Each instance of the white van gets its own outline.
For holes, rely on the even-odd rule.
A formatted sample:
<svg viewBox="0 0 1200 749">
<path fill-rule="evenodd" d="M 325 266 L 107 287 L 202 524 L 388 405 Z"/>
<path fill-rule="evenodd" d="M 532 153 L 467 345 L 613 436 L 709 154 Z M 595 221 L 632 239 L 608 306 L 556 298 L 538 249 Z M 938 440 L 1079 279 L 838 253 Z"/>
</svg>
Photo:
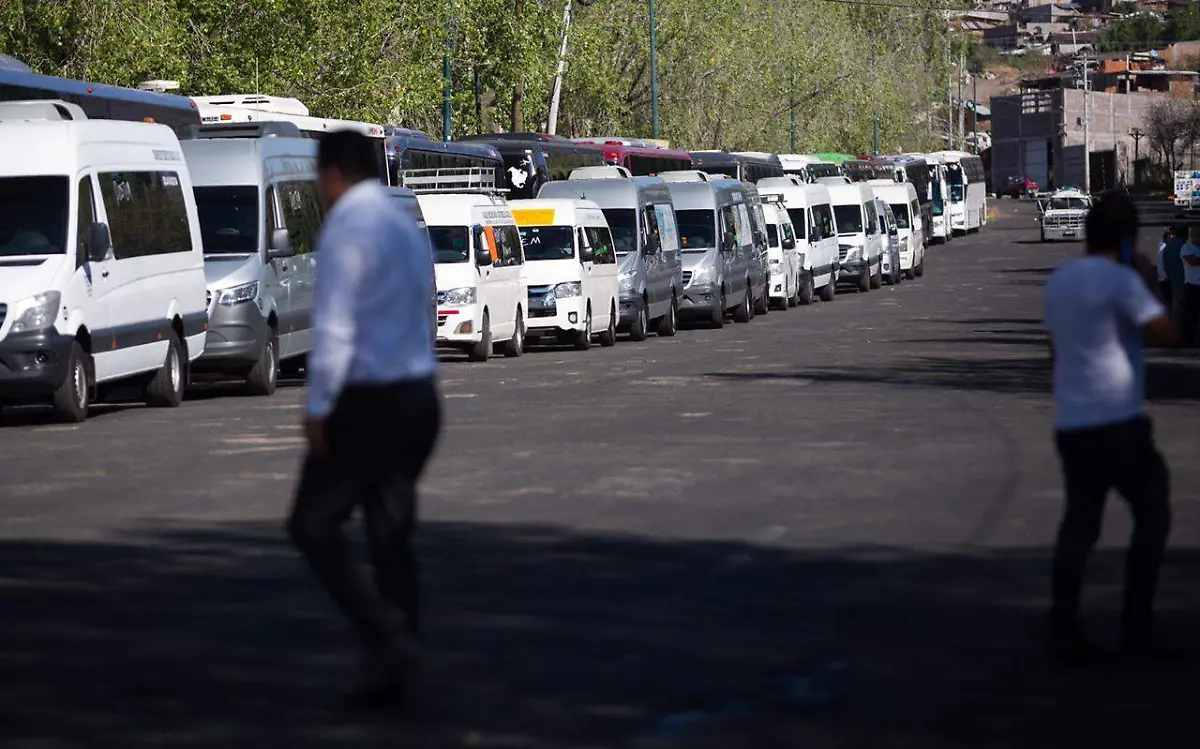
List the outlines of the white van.
<svg viewBox="0 0 1200 749">
<path fill-rule="evenodd" d="M 437 343 L 440 347 L 463 350 L 472 361 L 487 361 L 495 346 L 502 346 L 504 356 L 517 357 L 523 354 L 528 291 L 521 240 L 511 209 L 502 197 L 485 193 L 419 194 L 417 198 L 429 232 L 434 254 L 438 312 Z"/>
<path fill-rule="evenodd" d="M 782 178 L 764 178 L 756 185 L 764 198 L 775 195 L 783 196 L 783 204 L 791 219 L 798 242 L 802 246 L 800 254 L 801 272 L 807 274 L 809 279 L 800 283 L 811 285 L 822 301 L 834 301 L 840 266 L 837 235 L 829 189 L 825 184 L 803 184 L 795 175 Z"/>
<path fill-rule="evenodd" d="M 49 401 L 62 422 L 84 421 L 99 386 L 125 380 L 141 386 L 148 406 L 175 407 L 182 401 L 191 363 L 204 351 L 206 322 L 203 254 L 190 176 L 174 131 L 162 124 L 89 120 L 79 106 L 59 101 L 0 102 L 0 143 L 19 146 L 0 149 L 0 404 L 24 400 Z"/>
<path fill-rule="evenodd" d="M 854 283 L 861 292 L 882 286 L 882 258 L 885 241 L 881 233 L 881 225 L 872 188 L 865 182 L 839 184 L 827 184 L 832 203 L 839 244 L 840 281 Z"/>
<path fill-rule="evenodd" d="M 527 339 L 532 343 L 547 335 L 573 344 L 579 349 L 590 349 L 593 335 L 598 329 L 601 346 L 615 346 L 619 314 L 619 285 L 614 244 L 604 213 L 597 204 L 586 200 L 537 199 L 511 201 L 510 206 L 519 229 L 525 254 L 528 303 Z"/>
<path fill-rule="evenodd" d="M 910 279 L 923 275 L 924 268 L 925 246 L 921 218 L 921 211 L 915 187 L 912 183 L 886 180 L 874 180 L 870 182 L 877 197 L 889 205 L 894 215 L 899 232 L 900 242 L 900 266 L 905 277 Z"/>
<path fill-rule="evenodd" d="M 768 284 L 769 304 L 783 311 L 800 303 L 810 304 L 814 296 L 810 275 L 802 273 L 796 237 L 791 220 L 780 198 L 764 198 L 762 205 L 768 236 L 768 261 L 769 273 Z"/>
<path fill-rule="evenodd" d="M 244 378 L 249 393 L 270 396 L 275 390 L 280 369 L 295 373 L 311 345 L 316 265 L 316 239 L 324 216 L 316 186 L 316 140 L 302 137 L 298 128 L 290 123 L 266 122 L 260 124 L 204 127 L 181 145 L 192 175 L 203 243 L 208 291 L 209 327 L 204 355 L 196 362 L 196 372 Z"/>
</svg>

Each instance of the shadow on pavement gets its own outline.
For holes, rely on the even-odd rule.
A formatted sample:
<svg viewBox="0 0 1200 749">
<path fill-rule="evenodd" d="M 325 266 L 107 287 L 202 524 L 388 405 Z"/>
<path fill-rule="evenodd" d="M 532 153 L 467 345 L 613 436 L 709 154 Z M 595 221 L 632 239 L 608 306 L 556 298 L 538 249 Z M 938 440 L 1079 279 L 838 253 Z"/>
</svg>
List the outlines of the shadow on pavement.
<svg viewBox="0 0 1200 749">
<path fill-rule="evenodd" d="M 955 747 L 1147 746 L 1153 732 L 1193 728 L 1194 678 L 1183 668 L 1116 665 L 1088 673 L 1061 673 L 1044 665 L 1040 644 L 1048 553 L 1040 548 L 934 554 L 887 548 L 791 551 L 732 543 L 674 541 L 578 533 L 554 527 L 432 522 L 421 533 L 427 586 L 429 647 L 420 702 L 408 716 L 346 717 L 329 708 L 353 668 L 349 634 L 272 523 L 247 523 L 128 531 L 119 542 L 0 541 L 4 612 L 0 622 L 0 745 L 7 747 L 289 747 L 623 747 L 652 736 L 670 747 L 922 746 Z M 1178 584 L 1200 574 L 1200 554 L 1179 551 L 1170 559 L 1162 591 L 1176 629 L 1195 632 L 1200 619 L 1195 599 L 1179 595 Z M 1106 553 L 1093 566 L 1094 622 L 1105 631 L 1114 623 L 1121 559 Z"/>
</svg>

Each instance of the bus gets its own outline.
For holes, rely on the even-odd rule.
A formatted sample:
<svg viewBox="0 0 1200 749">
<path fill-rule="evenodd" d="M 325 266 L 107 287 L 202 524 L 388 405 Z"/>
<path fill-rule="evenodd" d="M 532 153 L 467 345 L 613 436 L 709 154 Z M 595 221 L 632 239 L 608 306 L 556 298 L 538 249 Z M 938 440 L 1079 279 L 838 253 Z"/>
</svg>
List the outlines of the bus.
<svg viewBox="0 0 1200 749">
<path fill-rule="evenodd" d="M 843 172 L 840 166 L 820 159 L 814 156 L 805 154 L 779 154 L 778 158 L 785 173 L 798 176 L 801 180 L 807 183 L 815 183 L 819 178 L 843 176 Z"/>
<path fill-rule="evenodd" d="M 594 145 L 601 148 L 605 159 L 609 164 L 624 167 L 634 176 L 657 176 L 660 172 L 692 170 L 694 161 L 689 153 L 681 150 L 654 146 L 644 141 L 635 141 L 623 139 L 611 139 L 607 140 L 583 138 L 574 138 L 573 142 Z"/>
<path fill-rule="evenodd" d="M 878 179 L 895 179 L 894 170 L 891 164 L 875 158 L 859 158 L 845 161 L 841 166 L 844 174 L 853 182 L 860 182 Z"/>
<path fill-rule="evenodd" d="M 452 183 L 461 187 L 465 182 L 477 181 L 480 189 L 493 188 L 504 167 L 500 152 L 487 144 L 436 141 L 428 137 L 396 135 L 385 139 L 385 150 L 387 159 L 388 185 L 405 186 L 420 192 L 437 191 Z"/>
<path fill-rule="evenodd" d="M 551 181 L 565 180 L 575 168 L 606 165 L 602 149 L 594 145 L 574 142 L 561 136 L 536 133 L 492 133 L 465 137 L 458 142 L 487 145 L 495 149 L 501 157 L 503 164 L 496 183 L 504 188 L 509 199 L 535 199 L 544 184 Z"/>
<path fill-rule="evenodd" d="M 771 154 L 728 153 L 719 151 L 696 151 L 691 153 L 694 169 L 711 174 L 722 174 L 754 185 L 761 179 L 769 177 L 781 177 L 786 176 L 778 156 Z"/>
<path fill-rule="evenodd" d="M 189 137 L 193 126 L 200 126 L 201 120 L 197 105 L 186 97 L 41 75 L 13 66 L 0 67 L 0 101 L 35 100 L 59 100 L 78 105 L 90 119 L 155 122 L 171 127 L 179 138 Z"/>
<path fill-rule="evenodd" d="M 986 223 L 987 197 L 986 174 L 982 160 L 979 156 L 959 151 L 945 151 L 932 154 L 941 158 L 946 168 L 946 177 L 949 190 L 949 213 L 951 231 L 962 234 L 977 232 Z"/>
</svg>

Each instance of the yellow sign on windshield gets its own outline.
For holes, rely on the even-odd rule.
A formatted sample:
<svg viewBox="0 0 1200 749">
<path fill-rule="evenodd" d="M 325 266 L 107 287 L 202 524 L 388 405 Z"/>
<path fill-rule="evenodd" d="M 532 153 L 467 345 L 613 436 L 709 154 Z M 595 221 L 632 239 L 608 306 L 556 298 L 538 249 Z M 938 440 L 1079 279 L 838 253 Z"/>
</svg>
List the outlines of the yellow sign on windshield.
<svg viewBox="0 0 1200 749">
<path fill-rule="evenodd" d="M 515 209 L 512 211 L 515 221 L 518 226 L 537 226 L 552 225 L 554 221 L 555 210 L 552 208 L 547 209 Z"/>
</svg>

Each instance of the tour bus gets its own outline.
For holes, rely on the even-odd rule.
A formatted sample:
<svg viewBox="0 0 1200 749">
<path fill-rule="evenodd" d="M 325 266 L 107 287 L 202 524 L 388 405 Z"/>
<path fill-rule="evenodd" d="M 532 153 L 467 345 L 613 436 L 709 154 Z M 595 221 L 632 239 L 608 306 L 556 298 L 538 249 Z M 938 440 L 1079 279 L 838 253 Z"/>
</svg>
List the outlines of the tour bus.
<svg viewBox="0 0 1200 749">
<path fill-rule="evenodd" d="M 929 242 L 948 243 L 953 239 L 954 234 L 951 228 L 949 205 L 949 197 L 950 193 L 947 175 L 947 166 L 945 160 L 937 154 L 924 154 L 920 156 L 928 165 L 931 222 L 927 233 Z"/>
<path fill-rule="evenodd" d="M 80 107 L 89 120 L 114 120 L 136 122 L 152 122 L 169 126 L 179 139 L 186 137 L 192 126 L 201 124 L 200 114 L 195 103 L 186 97 L 41 75 L 23 70 L 0 68 L 0 101 L 53 100 L 67 102 Z"/>
<path fill-rule="evenodd" d="M 583 200 L 534 200 L 514 201 L 510 203 L 524 249 L 528 284 L 528 304 L 527 341 L 532 344 L 547 336 L 585 351 L 591 347 L 593 335 L 599 331 L 599 342 L 605 347 L 615 345 L 619 314 L 619 282 L 613 240 L 604 214 L 597 204 Z"/>
<path fill-rule="evenodd" d="M 464 138 L 459 142 L 489 145 L 500 154 L 504 165 L 497 173 L 497 183 L 506 193 L 509 199 L 532 199 L 538 197 L 541 187 L 548 182 L 567 179 L 574 169 L 590 166 L 602 166 L 606 164 L 602 151 L 598 146 L 574 142 L 558 136 L 538 133 L 500 133 L 476 135 Z"/>
<path fill-rule="evenodd" d="M 601 148 L 606 164 L 625 167 L 633 176 L 654 176 L 670 171 L 691 170 L 693 164 L 691 155 L 683 150 L 628 144 L 619 140 L 606 141 L 601 143 L 586 139 L 573 139 L 577 142 L 591 143 Z"/>
<path fill-rule="evenodd" d="M 949 186 L 949 207 L 951 230 L 961 235 L 976 232 L 986 223 L 987 198 L 986 174 L 981 158 L 965 152 L 953 151 L 944 151 L 934 155 L 941 157 L 946 167 L 947 182 Z"/>
<path fill-rule="evenodd" d="M 796 175 L 802 182 L 811 183 L 821 177 L 831 177 L 843 174 L 840 166 L 821 160 L 817 157 L 805 154 L 779 154 L 777 157 L 786 175 Z"/>
<path fill-rule="evenodd" d="M 811 276 L 802 272 L 796 237 L 791 220 L 780 195 L 770 197 L 764 196 L 762 207 L 766 221 L 768 240 L 769 274 L 768 281 L 768 301 L 778 309 L 783 310 L 802 304 L 810 304 L 814 298 Z"/>
<path fill-rule="evenodd" d="M 880 221 L 874 200 L 874 191 L 867 183 L 827 184 L 832 203 L 839 244 L 839 282 L 854 283 L 861 292 L 880 287 L 882 282 L 882 267 L 883 239 L 881 235 Z"/>
<path fill-rule="evenodd" d="M 437 186 L 419 182 L 423 170 L 410 170 L 402 179 L 415 192 L 430 238 L 434 254 L 437 297 L 437 346 L 465 352 L 471 361 L 487 361 L 497 346 L 508 357 L 519 357 L 523 353 L 527 318 L 528 284 L 525 273 L 525 260 L 519 232 L 510 207 L 494 184 L 495 171 L 467 169 L 458 185 L 448 185 L 444 176 L 439 176 Z"/>
<path fill-rule="evenodd" d="M 822 301 L 831 301 L 835 298 L 839 269 L 839 247 L 829 191 L 826 185 L 801 183 L 797 175 L 781 178 L 765 178 L 758 183 L 757 188 L 764 197 L 779 195 L 791 219 L 794 231 L 802 246 L 800 261 L 802 273 L 808 276 L 802 285 L 811 285 Z"/>
<path fill-rule="evenodd" d="M 714 328 L 724 327 L 726 314 L 732 312 L 735 322 L 748 323 L 754 316 L 754 287 L 752 278 L 758 254 L 750 231 L 750 209 L 744 184 L 736 180 L 717 177 L 696 171 L 677 171 L 660 175 L 668 184 L 678 224 L 682 256 L 682 275 L 683 291 L 680 304 L 680 315 L 687 320 L 705 320 Z"/>
<path fill-rule="evenodd" d="M 597 178 L 580 178 L 578 174 L 565 181 L 552 181 L 542 186 L 538 197 L 590 200 L 600 206 L 608 223 L 614 242 L 619 266 L 620 306 L 619 328 L 636 341 L 645 340 L 652 326 L 659 336 L 673 336 L 677 331 L 678 311 L 682 293 L 682 270 L 679 238 L 671 195 L 665 182 L 658 177 L 635 177 L 622 167 L 609 166 L 610 175 Z"/>
<path fill-rule="evenodd" d="M 80 105 L 54 100 L 0 102 L 0 143 L 20 145 L 0 150 L 0 406 L 19 401 L 49 402 L 60 421 L 83 422 L 93 401 L 103 399 L 111 384 L 123 382 L 140 388 L 148 406 L 175 407 L 182 401 L 191 363 L 204 352 L 206 323 L 204 266 L 201 237 L 189 171 L 174 131 L 162 124 L 90 120 Z"/>
<path fill-rule="evenodd" d="M 196 362 L 196 373 L 243 378 L 248 393 L 255 395 L 273 395 L 281 370 L 294 375 L 311 347 L 317 254 L 316 239 L 324 216 L 317 190 L 316 141 L 304 137 L 293 123 L 277 122 L 200 126 L 194 137 L 181 143 L 193 180 L 205 258 L 209 324 L 204 355 Z"/>
<path fill-rule="evenodd" d="M 388 136 L 385 141 L 388 169 L 388 185 L 405 186 L 404 175 L 416 180 L 418 184 L 408 186 L 420 188 L 423 184 L 437 188 L 437 179 L 441 174 L 450 178 L 449 187 L 461 184 L 458 178 L 468 170 L 490 171 L 497 174 L 503 170 L 503 161 L 499 152 L 492 146 L 479 143 L 444 142 L 417 135 L 413 136 Z"/>
<path fill-rule="evenodd" d="M 889 180 L 877 180 L 870 183 L 877 197 L 883 200 L 891 209 L 896 222 L 900 244 L 900 267 L 907 279 L 923 275 L 924 245 L 920 220 L 920 207 L 915 186 L 906 182 L 900 183 Z"/>
<path fill-rule="evenodd" d="M 720 174 L 752 184 L 765 177 L 781 177 L 785 174 L 778 158 L 771 154 L 752 155 L 727 153 L 719 151 L 696 151 L 691 153 L 695 169 L 712 174 Z"/>
<path fill-rule="evenodd" d="M 890 163 L 871 158 L 872 159 L 854 159 L 846 161 L 841 165 L 842 171 L 853 182 L 864 182 L 876 179 L 892 179 L 894 175 L 894 168 Z"/>
</svg>

